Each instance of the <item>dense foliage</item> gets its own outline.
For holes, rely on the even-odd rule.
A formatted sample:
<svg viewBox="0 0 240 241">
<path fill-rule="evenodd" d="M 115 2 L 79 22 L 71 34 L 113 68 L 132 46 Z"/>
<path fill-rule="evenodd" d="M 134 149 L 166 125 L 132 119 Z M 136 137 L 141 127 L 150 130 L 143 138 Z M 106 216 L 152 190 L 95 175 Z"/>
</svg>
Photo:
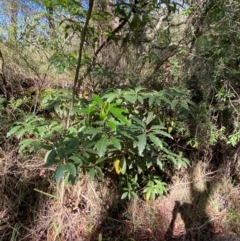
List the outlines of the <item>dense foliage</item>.
<svg viewBox="0 0 240 241">
<path fill-rule="evenodd" d="M 145 195 L 145 199 L 153 198 L 166 192 L 166 181 L 171 173 L 182 168 L 186 168 L 189 163 L 187 149 L 209 150 L 219 146 L 225 149 L 238 145 L 240 139 L 239 118 L 239 78 L 240 64 L 239 5 L 238 1 L 137 1 L 133 2 L 121 1 L 79 2 L 71 0 L 67 1 L 58 0 L 28 1 L 29 5 L 16 0 L 11 7 L 2 3 L 3 9 L 10 14 L 10 23 L 5 22 L 1 30 L 3 36 L 1 40 L 2 84 L 1 108 L 3 112 L 2 124 L 9 122 L 7 136 L 15 135 L 20 141 L 20 152 L 36 152 L 43 148 L 46 152 L 45 167 L 53 166 L 55 179 L 59 182 L 64 178 L 65 183 L 74 183 L 79 173 L 89 173 L 91 178 L 109 176 L 120 184 L 123 199 Z M 20 70 L 15 72 L 15 64 Z"/>
</svg>

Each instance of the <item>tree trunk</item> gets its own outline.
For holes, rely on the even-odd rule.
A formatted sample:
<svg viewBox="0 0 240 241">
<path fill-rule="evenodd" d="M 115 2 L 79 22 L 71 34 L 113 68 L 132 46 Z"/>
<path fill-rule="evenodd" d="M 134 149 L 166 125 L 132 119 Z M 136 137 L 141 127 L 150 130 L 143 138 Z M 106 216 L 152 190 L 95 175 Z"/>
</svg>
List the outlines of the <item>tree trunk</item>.
<svg viewBox="0 0 240 241">
<path fill-rule="evenodd" d="M 11 41 L 15 42 L 17 39 L 17 30 L 18 26 L 17 28 L 18 22 L 17 18 L 18 10 L 18 0 L 11 0 L 10 5 L 10 23 L 8 35 L 8 39 Z"/>
</svg>

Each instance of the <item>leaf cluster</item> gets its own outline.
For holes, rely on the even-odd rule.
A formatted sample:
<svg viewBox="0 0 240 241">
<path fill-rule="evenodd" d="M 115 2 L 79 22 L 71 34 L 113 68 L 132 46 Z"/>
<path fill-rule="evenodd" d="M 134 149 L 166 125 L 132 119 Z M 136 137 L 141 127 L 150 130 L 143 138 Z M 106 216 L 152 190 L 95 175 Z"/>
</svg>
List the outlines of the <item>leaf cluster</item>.
<svg viewBox="0 0 240 241">
<path fill-rule="evenodd" d="M 157 195 L 162 195 L 166 189 L 161 177 L 169 167 L 184 168 L 188 166 L 188 160 L 180 153 L 176 153 L 171 150 L 172 131 L 178 126 L 172 116 L 185 116 L 190 114 L 192 104 L 185 93 L 174 89 L 168 89 L 161 91 L 149 91 L 141 87 L 125 90 L 117 89 L 107 91 L 101 95 L 93 94 L 91 100 L 79 101 L 71 116 L 72 125 L 66 130 L 61 123 L 61 119 L 54 121 L 31 115 L 16 123 L 14 127 L 8 132 L 8 136 L 14 134 L 19 138 L 28 133 L 32 138 L 24 138 L 20 144 L 20 151 L 36 151 L 43 147 L 47 152 L 45 158 L 45 167 L 52 166 L 56 167 L 54 176 L 58 183 L 63 177 L 66 183 L 74 183 L 79 173 L 88 173 L 91 178 L 99 177 L 103 178 L 110 173 L 118 181 L 123 193 L 122 198 L 136 198 L 144 193 L 146 199 L 155 199 Z M 52 107 L 59 115 L 68 108 L 66 98 L 58 96 L 57 100 L 46 102 L 43 97 L 44 103 Z"/>
</svg>

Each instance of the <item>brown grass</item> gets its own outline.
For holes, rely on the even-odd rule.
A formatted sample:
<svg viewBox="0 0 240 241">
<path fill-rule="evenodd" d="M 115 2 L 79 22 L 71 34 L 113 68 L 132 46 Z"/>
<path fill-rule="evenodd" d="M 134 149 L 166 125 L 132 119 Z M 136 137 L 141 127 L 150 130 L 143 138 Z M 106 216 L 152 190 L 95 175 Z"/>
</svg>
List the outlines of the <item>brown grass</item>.
<svg viewBox="0 0 240 241">
<path fill-rule="evenodd" d="M 239 203 L 240 193 L 239 185 L 233 185 L 230 179 L 220 178 L 218 173 L 212 174 L 205 163 L 199 162 L 187 171 L 174 177 L 174 182 L 168 189 L 168 193 L 154 201 L 146 202 L 142 200 L 121 201 L 117 186 L 110 180 L 101 181 L 97 180 L 93 181 L 86 175 L 81 175 L 75 186 L 66 186 L 56 185 L 52 178 L 52 171 L 42 168 L 43 160 L 39 157 L 32 156 L 27 158 L 19 155 L 16 149 L 7 152 L 0 149 L 1 186 L 0 211 L 1 222 L 0 227 L 1 240 L 22 240 L 47 241 L 116 240 L 160 240 L 214 240 L 219 241 L 240 240 L 239 232 L 240 222 L 240 207 Z"/>
</svg>

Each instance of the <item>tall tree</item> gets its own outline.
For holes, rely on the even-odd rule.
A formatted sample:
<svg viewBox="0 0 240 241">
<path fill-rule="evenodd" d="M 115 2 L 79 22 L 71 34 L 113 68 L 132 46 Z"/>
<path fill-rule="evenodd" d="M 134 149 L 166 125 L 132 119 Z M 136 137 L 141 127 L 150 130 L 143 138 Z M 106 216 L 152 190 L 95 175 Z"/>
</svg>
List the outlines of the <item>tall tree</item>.
<svg viewBox="0 0 240 241">
<path fill-rule="evenodd" d="M 11 41 L 16 41 L 17 39 L 18 20 L 18 16 L 17 18 L 18 12 L 18 0 L 11 0 L 10 5 L 10 23 L 8 35 L 8 39 Z"/>
</svg>

